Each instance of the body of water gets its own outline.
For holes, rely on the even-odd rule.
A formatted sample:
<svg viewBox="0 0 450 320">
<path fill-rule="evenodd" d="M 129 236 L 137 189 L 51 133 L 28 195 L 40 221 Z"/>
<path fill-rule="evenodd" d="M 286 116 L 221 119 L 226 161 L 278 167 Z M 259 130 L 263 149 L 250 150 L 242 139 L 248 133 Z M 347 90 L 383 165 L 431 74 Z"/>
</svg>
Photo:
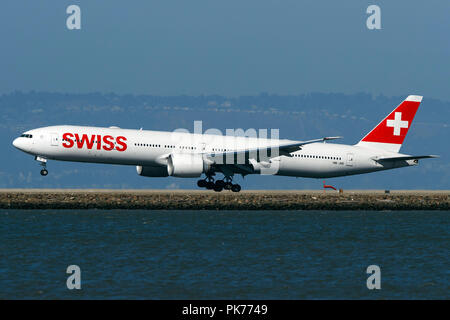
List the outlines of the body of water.
<svg viewBox="0 0 450 320">
<path fill-rule="evenodd" d="M 438 211 L 386 212 L 364 211 L 124 211 L 82 210 L 78 211 L 52 210 L 40 211 L 0 210 L 0 298 L 19 299 L 27 298 L 50 299 L 98 299 L 102 298 L 135 299 L 335 299 L 410 299 L 450 299 L 449 212 Z M 67 275 L 66 270 L 69 265 L 78 265 L 81 270 L 81 290 L 69 290 L 66 286 Z M 369 275 L 365 272 L 369 265 L 378 265 L 381 271 L 381 290 L 369 290 L 365 284 Z"/>
</svg>

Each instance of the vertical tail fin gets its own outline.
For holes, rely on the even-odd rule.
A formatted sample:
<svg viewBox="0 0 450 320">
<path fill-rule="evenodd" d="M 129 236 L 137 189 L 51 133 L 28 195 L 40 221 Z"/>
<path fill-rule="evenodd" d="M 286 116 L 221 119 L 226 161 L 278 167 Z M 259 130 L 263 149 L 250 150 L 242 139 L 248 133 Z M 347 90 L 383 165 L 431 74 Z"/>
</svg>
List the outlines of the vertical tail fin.
<svg viewBox="0 0 450 320">
<path fill-rule="evenodd" d="M 385 118 L 356 145 L 359 145 L 398 153 L 406 136 L 423 97 L 415 95 L 410 95 Z"/>
</svg>

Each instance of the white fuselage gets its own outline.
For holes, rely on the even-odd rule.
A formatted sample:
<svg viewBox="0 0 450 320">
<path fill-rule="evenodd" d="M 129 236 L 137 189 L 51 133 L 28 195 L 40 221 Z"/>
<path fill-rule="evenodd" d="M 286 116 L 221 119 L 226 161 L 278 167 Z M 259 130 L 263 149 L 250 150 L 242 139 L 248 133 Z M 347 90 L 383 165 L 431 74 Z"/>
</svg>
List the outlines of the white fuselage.
<svg viewBox="0 0 450 320">
<path fill-rule="evenodd" d="M 12 143 L 20 150 L 44 159 L 140 166 L 161 167 L 167 166 L 167 157 L 172 154 L 206 154 L 235 151 L 268 146 L 275 146 L 281 143 L 289 143 L 291 140 L 282 140 L 186 133 L 182 132 L 172 132 L 124 129 L 113 127 L 109 128 L 72 126 L 65 125 L 40 128 L 28 131 Z M 326 143 L 312 143 L 301 147 L 299 151 L 292 152 L 290 156 L 283 155 L 273 158 L 265 165 L 277 169 L 272 174 L 287 176 L 321 178 L 342 176 L 365 173 L 407 166 L 416 164 L 416 162 L 399 160 L 383 164 L 375 161 L 379 157 L 400 155 L 388 151 L 361 146 Z M 252 172 L 245 171 L 245 174 L 254 173 L 265 173 L 253 164 Z"/>
</svg>

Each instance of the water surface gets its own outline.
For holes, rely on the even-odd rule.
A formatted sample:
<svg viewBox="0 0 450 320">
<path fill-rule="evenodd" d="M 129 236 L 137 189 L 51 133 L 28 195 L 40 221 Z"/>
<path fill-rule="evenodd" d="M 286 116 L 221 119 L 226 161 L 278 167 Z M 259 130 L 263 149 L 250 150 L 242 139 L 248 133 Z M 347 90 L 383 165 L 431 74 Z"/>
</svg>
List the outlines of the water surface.
<svg viewBox="0 0 450 320">
<path fill-rule="evenodd" d="M 122 299 L 138 298 L 153 299 L 281 299 L 364 298 L 373 299 L 450 298 L 449 219 L 449 212 L 437 211 L 388 212 L 362 211 L 159 211 L 48 210 L 44 211 L 0 210 L 0 298 L 79 299 L 115 298 Z M 366 267 L 374 264 L 381 267 L 381 290 L 368 290 L 366 286 Z M 68 290 L 66 286 L 66 267 L 74 264 L 81 268 L 81 290 Z"/>
</svg>

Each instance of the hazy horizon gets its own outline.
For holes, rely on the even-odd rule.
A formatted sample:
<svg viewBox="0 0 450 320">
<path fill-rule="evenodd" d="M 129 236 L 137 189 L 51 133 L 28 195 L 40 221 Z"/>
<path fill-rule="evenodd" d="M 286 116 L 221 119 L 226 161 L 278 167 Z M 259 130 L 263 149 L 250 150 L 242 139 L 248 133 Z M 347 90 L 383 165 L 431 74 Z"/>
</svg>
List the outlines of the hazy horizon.
<svg viewBox="0 0 450 320">
<path fill-rule="evenodd" d="M 326 0 L 312 2 L 259 0 L 216 2 L 201 0 L 186 1 L 176 0 L 163 2 L 104 0 L 95 1 L 77 0 L 26 2 L 20 1 L 5 1 L 0 14 L 0 34 L 5 43 L 0 54 L 0 93 L 14 92 L 14 90 L 86 93 L 95 91 L 137 94 L 170 95 L 221 95 L 232 97 L 257 94 L 264 92 L 285 95 L 313 92 L 338 92 L 348 94 L 365 92 L 377 95 L 396 96 L 406 94 L 416 94 L 449 101 L 448 80 L 450 76 L 450 42 L 448 42 L 450 1 L 376 1 L 381 11 L 381 30 L 370 30 L 366 27 L 367 9 L 374 2 L 354 0 L 342 2 Z M 68 30 L 66 26 L 67 7 L 74 4 L 81 8 L 81 30 Z"/>
</svg>

